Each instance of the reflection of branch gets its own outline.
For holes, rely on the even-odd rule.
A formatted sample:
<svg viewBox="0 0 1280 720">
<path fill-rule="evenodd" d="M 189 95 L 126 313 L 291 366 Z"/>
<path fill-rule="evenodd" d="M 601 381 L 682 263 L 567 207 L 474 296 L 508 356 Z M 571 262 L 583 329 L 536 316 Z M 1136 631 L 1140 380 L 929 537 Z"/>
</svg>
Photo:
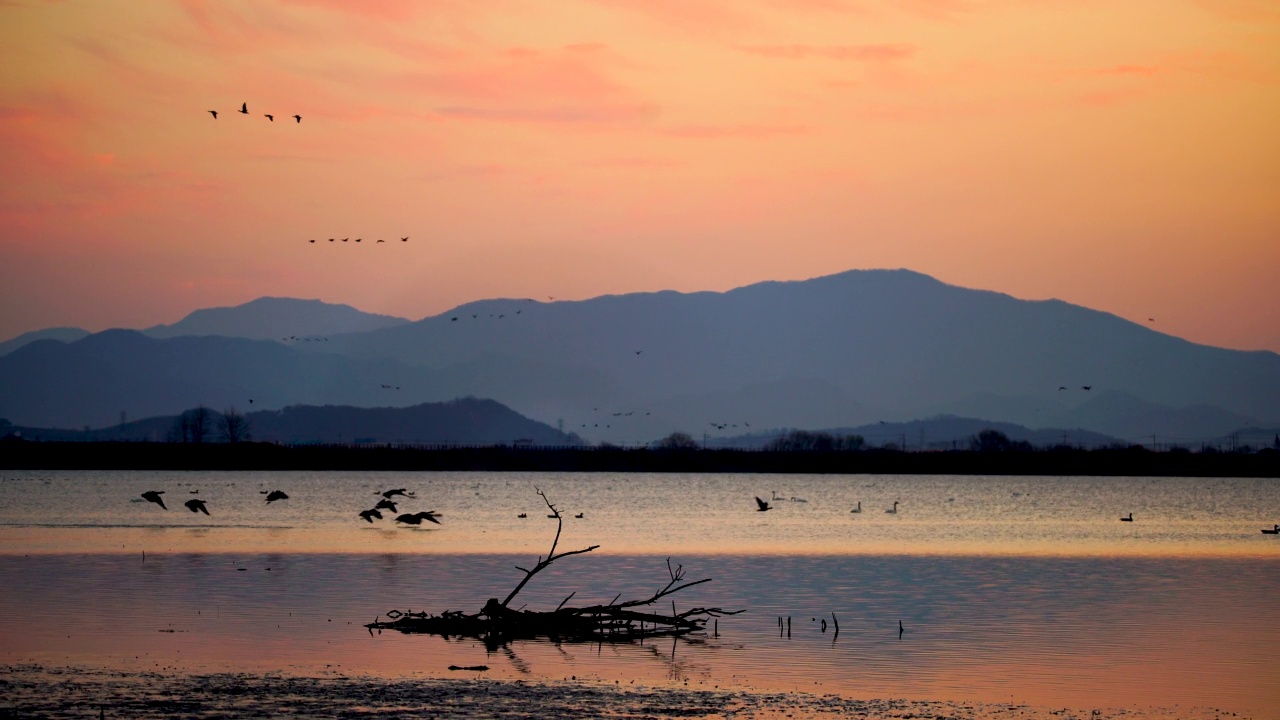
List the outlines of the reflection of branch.
<svg viewBox="0 0 1280 720">
<path fill-rule="evenodd" d="M 526 675 L 531 673 L 530 669 L 524 661 L 515 654 L 512 648 L 508 645 L 503 646 L 504 653 L 515 668 L 519 672 Z"/>
<path fill-rule="evenodd" d="M 554 560 L 571 555 L 583 554 L 597 549 L 600 545 L 594 545 L 584 549 L 564 552 L 556 556 L 556 548 L 562 531 L 563 521 L 561 513 L 540 489 L 535 488 L 539 496 L 541 496 L 557 521 L 557 531 L 546 560 L 539 558 L 539 561 L 532 570 L 527 570 L 518 566 L 515 568 L 526 573 L 524 577 L 501 603 L 502 608 L 506 608 L 510 602 L 534 575 L 549 565 Z"/>
</svg>

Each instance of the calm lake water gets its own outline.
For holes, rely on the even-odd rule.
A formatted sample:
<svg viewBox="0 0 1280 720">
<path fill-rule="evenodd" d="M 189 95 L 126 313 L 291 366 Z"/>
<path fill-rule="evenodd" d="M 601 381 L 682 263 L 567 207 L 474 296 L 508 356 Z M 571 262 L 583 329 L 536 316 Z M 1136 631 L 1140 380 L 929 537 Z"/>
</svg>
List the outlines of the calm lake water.
<svg viewBox="0 0 1280 720">
<path fill-rule="evenodd" d="M 0 661 L 184 672 L 233 671 L 444 678 L 448 665 L 489 665 L 488 677 L 554 679 L 570 677 L 887 697 L 1008 702 L 1079 708 L 1210 706 L 1261 718 L 1280 718 L 1280 537 L 1258 532 L 1280 521 L 1280 481 L 1269 479 L 431 473 L 36 473 L 0 472 Z M 491 654 L 476 641 L 368 632 L 362 626 L 390 609 L 477 611 L 488 597 L 503 597 L 523 575 L 513 568 L 546 554 L 556 528 L 534 487 L 544 489 L 566 515 L 560 550 L 602 545 L 594 553 L 560 560 L 523 590 L 517 603 L 548 610 L 576 590 L 575 605 L 649 595 L 667 582 L 666 557 L 684 565 L 690 579 L 715 579 L 674 596 L 678 607 L 718 606 L 747 612 L 719 620 L 719 637 L 612 646 L 518 642 Z M 394 486 L 410 489 L 398 512 L 438 511 L 443 524 L 413 529 L 356 517 Z M 194 497 L 206 501 L 212 515 L 192 514 L 181 503 Z M 138 495 L 164 489 L 167 511 Z M 290 499 L 267 505 L 261 490 L 287 491 Z M 757 513 L 753 495 L 770 500 L 775 509 Z M 791 617 L 791 636 L 778 629 L 778 617 Z"/>
</svg>

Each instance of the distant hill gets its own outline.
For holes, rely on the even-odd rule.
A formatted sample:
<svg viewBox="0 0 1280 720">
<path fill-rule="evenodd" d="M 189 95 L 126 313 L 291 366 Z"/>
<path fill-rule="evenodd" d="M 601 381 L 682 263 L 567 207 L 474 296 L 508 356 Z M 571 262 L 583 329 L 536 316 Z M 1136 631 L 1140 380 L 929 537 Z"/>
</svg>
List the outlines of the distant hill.
<svg viewBox="0 0 1280 720">
<path fill-rule="evenodd" d="M 947 415 L 905 422 L 884 422 L 851 427 L 824 428 L 815 430 L 837 436 L 859 435 L 864 439 L 867 448 L 891 446 L 912 451 L 930 451 L 960 449 L 968 449 L 970 440 L 984 430 L 997 430 L 1013 441 L 1025 441 L 1037 448 L 1047 448 L 1062 445 L 1090 449 L 1127 445 L 1131 443 L 1120 438 L 1081 429 L 1064 429 L 1054 428 L 1032 429 L 1016 424 Z M 724 438 L 708 442 L 709 447 L 762 448 L 772 441 L 787 434 L 790 430 L 770 430 L 765 432 Z"/>
<path fill-rule="evenodd" d="M 523 442 L 538 446 L 568 446 L 581 444 L 578 438 L 522 416 L 492 400 L 465 398 L 439 403 L 430 403 L 401 408 L 358 408 L 347 406 L 290 406 L 277 411 L 259 411 L 245 414 L 250 440 L 289 443 L 425 444 L 490 445 Z M 25 439 L 49 441 L 139 441 L 164 442 L 170 439 L 177 416 L 159 416 L 102 428 L 63 429 L 0 425 L 0 436 L 16 435 Z M 211 431 L 207 442 L 223 441 L 217 429 L 220 413 L 211 410 Z"/>
<path fill-rule="evenodd" d="M 51 340 L 65 343 L 77 340 L 91 334 L 88 330 L 71 327 L 56 327 L 24 333 L 9 340 L 0 343 L 0 357 L 29 344 L 41 340 Z"/>
<path fill-rule="evenodd" d="M 264 297 L 237 306 L 213 308 L 194 311 L 173 325 L 157 325 L 141 331 L 147 336 L 162 338 L 195 335 L 213 335 L 294 342 L 322 342 L 330 335 L 370 331 L 408 323 L 408 319 L 362 312 L 348 305 L 327 303 L 317 300 Z"/>
<path fill-rule="evenodd" d="M 531 420 L 492 400 L 466 398 L 440 403 L 428 403 L 402 408 L 364 408 L 328 406 L 290 406 L 278 411 L 259 411 L 247 415 L 253 439 L 291 443 L 334 443 L 338 442 L 483 445 L 508 444 L 525 441 L 535 445 L 567 446 L 580 444 L 579 440 L 545 424 Z"/>
<path fill-rule="evenodd" d="M 227 337 L 152 338 L 117 330 L 66 344 L 38 341 L 0 358 L 0 416 L 25 423 L 75 427 L 113 422 L 123 410 L 133 417 L 175 413 L 196 404 L 272 410 L 291 405 L 407 406 L 467 396 L 491 398 L 530 418 L 563 426 L 589 440 L 641 445 L 675 431 L 723 438 L 760 428 L 862 427 L 948 414 L 1020 425 L 1030 429 L 1077 428 L 1129 441 L 1168 436 L 1190 443 L 1236 429 L 1280 425 L 1280 354 L 1245 352 L 1196 345 L 1112 315 L 1058 301 L 1024 301 L 1002 294 L 955 287 L 911 271 L 854 271 L 798 282 L 765 282 L 721 293 L 640 293 L 569 302 L 500 299 L 469 303 L 440 315 L 371 330 L 323 335 L 328 340 L 279 342 L 286 332 L 273 325 L 267 342 Z"/>
</svg>

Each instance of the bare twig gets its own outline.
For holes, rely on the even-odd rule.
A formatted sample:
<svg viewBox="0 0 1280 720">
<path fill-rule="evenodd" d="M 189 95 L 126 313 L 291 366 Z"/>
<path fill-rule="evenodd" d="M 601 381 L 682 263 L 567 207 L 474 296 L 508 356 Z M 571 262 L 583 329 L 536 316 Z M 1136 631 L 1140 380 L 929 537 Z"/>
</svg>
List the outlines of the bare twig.
<svg viewBox="0 0 1280 720">
<path fill-rule="evenodd" d="M 532 570 L 519 569 L 527 574 L 500 604 L 504 608 L 508 606 L 510 602 L 529 581 L 532 577 L 557 559 L 568 556 L 586 553 L 597 549 L 600 545 L 595 545 L 582 549 L 555 554 L 563 527 L 563 518 L 561 513 L 549 499 L 544 492 L 535 487 L 536 492 L 542 498 L 557 520 L 557 530 L 550 551 L 545 560 L 540 557 L 538 562 Z"/>
</svg>

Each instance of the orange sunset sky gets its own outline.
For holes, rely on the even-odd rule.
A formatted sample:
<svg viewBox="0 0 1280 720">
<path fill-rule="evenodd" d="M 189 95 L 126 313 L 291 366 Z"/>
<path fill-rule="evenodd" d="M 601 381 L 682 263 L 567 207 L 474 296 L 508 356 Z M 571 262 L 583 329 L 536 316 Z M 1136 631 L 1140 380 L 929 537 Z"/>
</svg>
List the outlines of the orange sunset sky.
<svg viewBox="0 0 1280 720">
<path fill-rule="evenodd" d="M 1280 352 L 1280 2 L 1257 0 L 467 0 L 319 0 L 75 2 L 0 0 L 0 339 L 47 326 L 139 327 L 176 321 L 195 308 L 238 304 L 265 295 L 316 298 L 415 319 L 489 297 L 581 298 L 634 291 L 727 289 L 763 280 L 802 279 L 857 268 L 911 268 L 952 284 L 1083 304 L 1201 343 Z"/>
</svg>

